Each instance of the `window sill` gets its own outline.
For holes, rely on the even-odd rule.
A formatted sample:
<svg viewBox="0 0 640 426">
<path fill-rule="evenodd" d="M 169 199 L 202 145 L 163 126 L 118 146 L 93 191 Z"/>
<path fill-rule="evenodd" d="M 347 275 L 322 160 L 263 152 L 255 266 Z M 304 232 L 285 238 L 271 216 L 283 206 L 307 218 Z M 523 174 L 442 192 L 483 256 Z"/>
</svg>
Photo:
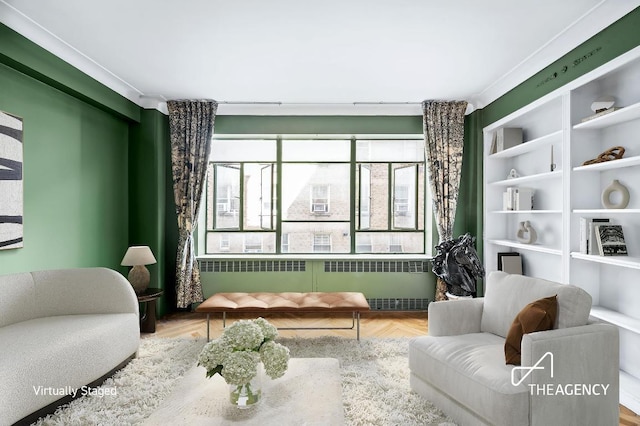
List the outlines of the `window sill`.
<svg viewBox="0 0 640 426">
<path fill-rule="evenodd" d="M 434 256 L 425 254 L 334 254 L 330 253 L 308 254 L 273 254 L 265 253 L 263 254 L 221 254 L 199 255 L 195 257 L 199 260 L 228 260 L 232 259 L 237 260 L 414 260 L 419 261 L 432 260 Z"/>
</svg>

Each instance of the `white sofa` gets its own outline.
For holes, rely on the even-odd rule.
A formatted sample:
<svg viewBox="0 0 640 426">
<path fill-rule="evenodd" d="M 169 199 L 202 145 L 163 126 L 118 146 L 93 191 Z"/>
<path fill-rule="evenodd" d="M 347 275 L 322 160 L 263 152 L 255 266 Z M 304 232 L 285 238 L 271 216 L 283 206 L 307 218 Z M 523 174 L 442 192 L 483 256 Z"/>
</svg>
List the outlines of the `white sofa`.
<svg viewBox="0 0 640 426">
<path fill-rule="evenodd" d="M 59 389 L 79 389 L 90 384 L 94 386 L 127 362 L 136 354 L 139 344 L 139 322 L 137 297 L 130 284 L 121 274 L 107 268 L 86 268 L 82 269 L 54 270 L 0 276 L 0 426 L 33 420 L 34 413 L 52 411 L 60 401 Z"/>
<path fill-rule="evenodd" d="M 589 322 L 591 296 L 580 288 L 523 276 L 493 272 L 487 277 L 484 298 L 438 302 L 429 304 L 429 335 L 411 339 L 409 351 L 410 381 L 412 389 L 433 403 L 461 425 L 540 425 L 592 425 L 596 426 L 619 425 L 619 339 L 617 326 Z M 524 379 L 527 370 L 516 369 L 512 380 L 512 366 L 505 363 L 504 342 L 513 320 L 523 307 L 536 300 L 557 294 L 558 316 L 553 330 L 524 334 L 521 344 L 522 367 L 538 366 Z M 586 393 L 587 388 L 581 385 L 591 385 L 591 395 L 566 395 L 570 393 Z"/>
</svg>

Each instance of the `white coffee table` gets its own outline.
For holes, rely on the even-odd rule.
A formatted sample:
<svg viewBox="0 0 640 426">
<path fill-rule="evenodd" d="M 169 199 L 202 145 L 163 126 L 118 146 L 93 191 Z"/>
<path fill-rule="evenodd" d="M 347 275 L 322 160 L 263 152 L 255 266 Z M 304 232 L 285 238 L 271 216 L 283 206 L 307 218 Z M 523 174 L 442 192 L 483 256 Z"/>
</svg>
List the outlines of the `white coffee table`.
<svg viewBox="0 0 640 426">
<path fill-rule="evenodd" d="M 263 394 L 262 400 L 257 406 L 246 409 L 240 409 L 231 405 L 229 401 L 229 387 L 219 374 L 207 380 L 205 368 L 195 367 L 188 371 L 172 392 L 155 412 L 146 420 L 145 425 L 224 425 L 238 424 L 262 426 L 269 425 L 283 426 L 288 425 L 344 425 L 341 382 L 338 359 L 329 358 L 294 358 L 289 361 L 289 368 L 283 377 L 273 380 L 265 375 L 262 382 Z"/>
</svg>

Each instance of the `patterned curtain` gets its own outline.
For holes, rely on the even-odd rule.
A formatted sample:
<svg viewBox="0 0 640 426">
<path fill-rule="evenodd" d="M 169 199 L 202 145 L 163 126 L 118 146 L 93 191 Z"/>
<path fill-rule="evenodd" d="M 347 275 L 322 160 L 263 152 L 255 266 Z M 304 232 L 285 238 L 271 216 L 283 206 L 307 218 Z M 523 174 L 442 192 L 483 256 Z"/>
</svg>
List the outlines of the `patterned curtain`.
<svg viewBox="0 0 640 426">
<path fill-rule="evenodd" d="M 423 101 L 423 126 L 425 138 L 425 151 L 429 174 L 429 181 L 432 193 L 434 211 L 439 239 L 439 243 L 453 238 L 453 232 L 459 188 L 462 165 L 464 137 L 464 118 L 467 105 L 466 101 L 431 101 Z M 436 300 L 446 300 L 446 285 L 442 279 L 438 278 L 436 293 Z"/>
<path fill-rule="evenodd" d="M 197 221 L 199 206 L 204 186 L 217 106 L 216 101 L 181 100 L 168 102 L 173 183 L 179 234 L 177 254 L 176 277 L 176 299 L 178 308 L 185 308 L 196 302 L 203 302 L 203 296 L 199 268 L 195 256 L 193 234 Z"/>
</svg>

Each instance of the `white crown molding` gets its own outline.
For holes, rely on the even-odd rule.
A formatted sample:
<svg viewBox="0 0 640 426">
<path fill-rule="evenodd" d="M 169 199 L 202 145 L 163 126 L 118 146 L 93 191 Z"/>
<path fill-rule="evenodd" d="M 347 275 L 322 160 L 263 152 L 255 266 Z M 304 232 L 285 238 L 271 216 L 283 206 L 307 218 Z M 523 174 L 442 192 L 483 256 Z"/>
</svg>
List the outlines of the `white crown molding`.
<svg viewBox="0 0 640 426">
<path fill-rule="evenodd" d="M 8 4 L 4 0 L 0 0 L 0 14 L 2 23 L 36 44 L 43 48 L 122 96 L 142 107 L 140 99 L 141 92 L 87 56 L 77 50 Z"/>
<path fill-rule="evenodd" d="M 477 108 L 483 108 L 535 74 L 540 71 L 633 10 L 640 6 L 640 0 L 621 1 L 617 0 L 603 0 L 595 6 L 563 31 L 543 46 L 489 86 L 482 92 L 471 97 L 471 102 L 475 104 Z"/>
</svg>

